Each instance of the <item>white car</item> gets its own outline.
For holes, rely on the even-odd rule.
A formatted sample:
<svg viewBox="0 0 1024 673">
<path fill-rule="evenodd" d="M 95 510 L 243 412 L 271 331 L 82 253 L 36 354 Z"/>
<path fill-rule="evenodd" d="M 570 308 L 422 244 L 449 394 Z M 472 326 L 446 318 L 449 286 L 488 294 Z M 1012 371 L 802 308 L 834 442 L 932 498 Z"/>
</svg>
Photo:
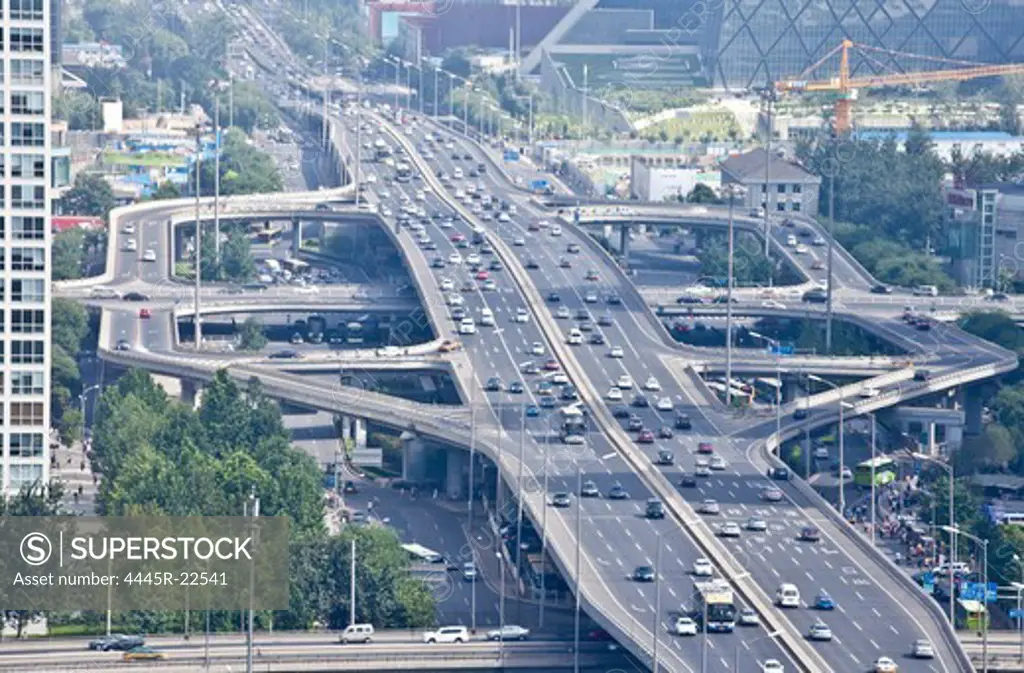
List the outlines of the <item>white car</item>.
<svg viewBox="0 0 1024 673">
<path fill-rule="evenodd" d="M 713 499 L 705 499 L 699 507 L 699 512 L 705 514 L 716 515 L 720 513 L 721 509 L 717 501 Z"/>
<path fill-rule="evenodd" d="M 447 304 L 452 307 L 457 306 L 464 306 L 464 301 L 461 295 L 456 293 L 448 294 L 447 300 Z"/>
<path fill-rule="evenodd" d="M 454 291 L 454 283 L 451 279 L 447 278 L 443 278 L 440 282 L 440 291 Z"/>
<path fill-rule="evenodd" d="M 122 233 L 129 235 L 133 235 L 137 232 L 134 223 L 127 223 L 122 229 Z"/>
<path fill-rule="evenodd" d="M 689 617 L 678 617 L 675 624 L 675 631 L 676 635 L 684 636 L 696 636 L 698 632 L 698 627 L 696 621 Z"/>
<path fill-rule="evenodd" d="M 567 336 L 566 340 L 568 345 L 582 345 L 583 341 L 583 337 L 582 333 L 577 329 L 573 329 Z"/>
<path fill-rule="evenodd" d="M 875 673 L 897 673 L 898 667 L 895 661 L 889 657 L 881 656 L 874 663 L 874 669 Z"/>
<path fill-rule="evenodd" d="M 657 401 L 656 408 L 660 411 L 672 411 L 674 407 L 672 400 L 668 397 L 662 397 Z"/>
<path fill-rule="evenodd" d="M 719 530 L 719 536 L 724 537 L 740 537 L 741 533 L 740 526 L 734 522 L 725 522 Z"/>
<path fill-rule="evenodd" d="M 562 229 L 560 225 L 556 225 L 550 228 L 550 232 L 551 236 L 562 236 Z"/>
<path fill-rule="evenodd" d="M 481 259 L 480 255 L 476 253 L 471 253 L 465 260 L 467 264 L 472 265 L 479 264 L 481 263 Z"/>
<path fill-rule="evenodd" d="M 587 303 L 597 303 L 599 299 L 596 292 L 588 292 L 584 297 L 584 301 Z"/>
<path fill-rule="evenodd" d="M 877 388 L 869 387 L 864 387 L 860 392 L 860 397 L 865 398 L 873 398 L 879 396 L 880 392 Z"/>
<path fill-rule="evenodd" d="M 459 328 L 459 335 L 472 335 L 476 333 L 476 328 L 474 320 L 471 318 L 466 318 L 461 321 Z"/>
<path fill-rule="evenodd" d="M 544 345 L 540 342 L 533 342 L 531 346 L 530 353 L 534 355 L 540 356 L 545 354 L 545 349 Z"/>
<path fill-rule="evenodd" d="M 458 265 L 462 263 L 462 258 L 460 254 L 456 252 L 454 252 L 449 255 L 448 260 L 449 264 Z"/>
<path fill-rule="evenodd" d="M 526 241 L 524 237 L 519 236 L 513 239 L 513 245 L 517 247 L 521 247 L 526 245 Z"/>
<path fill-rule="evenodd" d="M 427 644 L 440 643 L 463 643 L 468 642 L 470 638 L 467 627 L 463 626 L 447 626 L 438 628 L 437 630 L 424 633 L 423 640 Z"/>
<path fill-rule="evenodd" d="M 798 244 L 793 251 L 797 254 L 807 254 L 809 250 L 807 246 L 803 244 Z"/>
<path fill-rule="evenodd" d="M 415 195 L 415 200 L 418 201 L 425 201 L 425 195 L 424 191 L 420 190 L 418 190 Z"/>
<path fill-rule="evenodd" d="M 528 311 L 524 308 L 520 307 L 516 312 L 513 319 L 517 323 L 527 323 L 529 320 L 529 315 Z"/>
<path fill-rule="evenodd" d="M 718 471 L 722 471 L 727 469 L 727 464 L 725 460 L 720 456 L 716 455 L 711 458 L 710 463 L 710 469 Z"/>
<path fill-rule="evenodd" d="M 610 401 L 621 401 L 623 398 L 623 394 L 621 389 L 617 387 L 612 387 L 606 394 L 606 399 Z"/>
<path fill-rule="evenodd" d="M 761 303 L 761 307 L 780 310 L 786 310 L 786 305 L 778 301 L 774 300 L 766 300 Z"/>
<path fill-rule="evenodd" d="M 134 239 L 126 239 L 124 242 L 123 249 L 126 251 L 137 251 L 137 241 Z"/>
<path fill-rule="evenodd" d="M 632 378 L 626 374 L 622 374 L 618 379 L 616 383 L 617 387 L 624 389 L 632 389 L 634 384 Z"/>
<path fill-rule="evenodd" d="M 698 558 L 693 564 L 692 572 L 695 577 L 712 577 L 714 574 L 714 568 L 709 559 L 703 558 Z"/>
<path fill-rule="evenodd" d="M 648 391 L 660 391 L 661 389 L 660 383 L 658 381 L 655 377 L 651 376 L 646 381 L 644 385 L 644 389 Z"/>
<path fill-rule="evenodd" d="M 569 383 L 568 375 L 561 371 L 560 371 L 553 374 L 551 378 L 552 384 L 557 385 L 565 385 Z"/>
<path fill-rule="evenodd" d="M 155 250 L 149 249 L 144 252 L 143 261 L 150 262 L 155 262 L 157 258 Z"/>
<path fill-rule="evenodd" d="M 608 355 L 612 358 L 618 358 L 620 359 L 624 357 L 624 351 L 622 347 L 618 346 L 613 346 L 609 351 Z"/>
<path fill-rule="evenodd" d="M 785 673 L 784 667 L 778 660 L 772 659 L 767 659 L 761 666 L 763 673 Z"/>
<path fill-rule="evenodd" d="M 568 307 L 563 305 L 558 308 L 556 312 L 556 317 L 560 319 L 567 319 L 571 317 L 571 313 Z"/>
</svg>

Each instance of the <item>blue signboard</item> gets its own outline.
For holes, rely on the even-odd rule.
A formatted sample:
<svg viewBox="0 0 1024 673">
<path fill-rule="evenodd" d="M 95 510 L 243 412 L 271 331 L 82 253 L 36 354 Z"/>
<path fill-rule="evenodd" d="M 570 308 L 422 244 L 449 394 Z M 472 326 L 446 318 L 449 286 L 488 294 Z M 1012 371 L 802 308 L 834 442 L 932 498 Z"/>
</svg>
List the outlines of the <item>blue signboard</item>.
<svg viewBox="0 0 1024 673">
<path fill-rule="evenodd" d="M 935 576 L 933 572 L 928 572 L 923 575 L 922 581 L 922 585 L 926 593 L 930 594 L 934 594 L 935 584 Z"/>
<path fill-rule="evenodd" d="M 519 161 L 520 157 L 519 153 L 513 150 L 506 150 L 503 155 L 504 160 L 510 162 L 515 162 Z"/>
<path fill-rule="evenodd" d="M 963 600 L 970 600 L 979 601 L 982 597 L 982 587 L 980 583 L 974 582 L 963 582 L 960 586 L 960 598 Z"/>
<path fill-rule="evenodd" d="M 535 192 L 541 192 L 545 190 L 549 187 L 548 181 L 543 179 L 538 179 L 531 181 L 530 186 L 531 190 Z"/>
<path fill-rule="evenodd" d="M 1020 619 L 1024 618 L 1024 609 L 1012 609 L 1008 612 L 1011 619 Z"/>
<path fill-rule="evenodd" d="M 773 354 L 784 355 L 794 355 L 794 347 L 789 345 L 785 346 L 774 346 L 774 345 L 769 348 L 769 352 Z"/>
<path fill-rule="evenodd" d="M 985 593 L 985 603 L 993 603 L 997 602 L 998 598 L 998 584 L 995 582 L 989 582 L 987 586 L 987 590 Z"/>
</svg>

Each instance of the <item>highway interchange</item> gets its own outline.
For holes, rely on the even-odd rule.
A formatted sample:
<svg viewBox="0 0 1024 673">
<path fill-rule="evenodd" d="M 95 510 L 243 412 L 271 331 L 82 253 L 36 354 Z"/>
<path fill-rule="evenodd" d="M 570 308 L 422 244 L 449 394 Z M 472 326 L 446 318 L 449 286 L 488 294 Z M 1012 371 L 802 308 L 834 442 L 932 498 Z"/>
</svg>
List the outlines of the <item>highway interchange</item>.
<svg viewBox="0 0 1024 673">
<path fill-rule="evenodd" d="M 879 654 L 897 658 L 903 671 L 957 671 L 960 664 L 920 599 L 892 579 L 882 560 L 860 548 L 795 484 L 781 484 L 786 498 L 779 504 L 764 504 L 759 495 L 767 485 L 759 446 L 775 429 L 774 419 L 737 416 L 716 403 L 695 377 L 667 365 L 682 356 L 696 361 L 722 360 L 716 349 L 690 349 L 670 343 L 660 323 L 621 270 L 578 229 L 562 221 L 562 236 L 552 236 L 553 226 L 530 232 L 530 222 L 559 223 L 557 214 L 511 184 L 478 145 L 446 132 L 454 147 L 438 146 L 419 181 L 385 184 L 391 169 L 370 161 L 363 162 L 364 175 L 377 174 L 374 199 L 399 213 L 402 195 L 431 212 L 451 213 L 451 193 L 445 194 L 433 174 L 485 163 L 492 167 L 479 180 L 487 192 L 515 204 L 518 211 L 507 224 L 477 221 L 525 267 L 527 257 L 536 259 L 538 269 L 524 269 L 535 294 L 510 279 L 511 269 L 492 272 L 498 290 L 460 293 L 470 315 L 479 316 L 485 306 L 495 313 L 497 325 L 460 338 L 472 370 L 469 396 L 479 402 L 475 416 L 478 434 L 496 439 L 499 449 L 523 458 L 534 487 L 547 464 L 549 492 L 576 492 L 577 469 L 605 492 L 620 483 L 632 496 L 624 501 L 575 498 L 569 510 L 543 508 L 536 526 L 572 540 L 577 510 L 582 513 L 582 573 L 594 616 L 613 619 L 627 638 L 650 656 L 652 632 L 656 633 L 661 667 L 675 672 L 700 669 L 700 638 L 681 638 L 670 634 L 675 614 L 690 603 L 692 562 L 704 555 L 692 531 L 714 532 L 724 521 L 744 522 L 753 515 L 765 519 L 769 530 L 726 543 L 733 566 L 741 567 L 767 600 L 782 581 L 798 584 L 805 603 L 824 588 L 840 606 L 825 618 L 838 637 L 833 643 L 811 645 L 831 671 L 864 671 Z M 657 397 L 670 397 L 674 410 L 634 409 L 648 429 L 672 424 L 674 413 L 686 412 L 694 427 L 652 445 L 635 445 L 625 431 L 609 432 L 596 420 L 584 446 L 562 446 L 546 416 L 524 419 L 517 405 L 536 403 L 538 377 L 521 374 L 522 363 L 553 356 L 569 369 L 559 343 L 574 321 L 553 318 L 559 306 L 613 316 L 611 325 L 599 327 L 606 344 L 572 346 L 571 355 L 587 379 L 575 384 L 592 388 L 591 417 L 608 416 L 594 404 L 622 374 L 630 376 L 637 389 L 652 376 L 661 384 Z M 867 293 L 872 281 L 837 254 L 837 315 L 856 305 L 875 312 L 878 331 L 905 343 L 918 357 L 926 355 L 936 378 L 976 366 L 1006 367 L 1007 353 L 943 325 L 921 335 L 898 319 L 902 306 Z M 431 218 L 426 231 L 439 250 L 419 251 L 407 229 L 398 235 L 416 276 L 424 300 L 432 311 L 446 311 L 438 288 L 445 277 L 459 284 L 469 276 L 461 264 L 423 272 L 435 255 L 468 254 L 451 240 L 455 233 L 470 236 L 470 217 L 454 217 L 451 229 Z M 166 285 L 171 266 L 166 218 L 178 205 L 136 219 L 140 250 L 156 248 L 157 262 L 143 263 L 134 255 L 116 254 L 115 285 Z M 737 650 L 743 671 L 771 658 L 787 661 L 792 657 L 760 627 L 709 637 L 708 671 L 730 671 Z M 108 341 L 99 346 L 109 353 L 118 339 L 127 338 L 142 352 L 175 353 L 170 321 L 140 321 L 135 305 L 106 311 Z M 655 485 L 670 485 L 692 508 L 708 497 L 722 503 L 722 515 L 653 521 L 641 517 L 643 506 Z M 692 472 L 698 442 L 711 442 L 728 467 L 691 489 L 676 490 L 681 470 Z M 721 210 L 710 214 L 659 209 L 628 216 L 634 219 L 723 223 Z M 627 578 L 637 565 L 653 565 L 660 541 L 664 555 L 658 583 L 641 585 Z M 924 635 L 936 644 L 940 657 L 927 663 L 904 658 L 914 640 Z M 898 379 L 871 404 L 883 406 L 923 392 Z M 837 404 L 824 398 L 808 422 L 794 424 L 786 408 L 786 429 L 830 422 Z M 419 147 L 438 128 L 425 121 L 406 124 L 400 137 Z M 528 383 L 523 395 L 483 391 L 491 376 Z M 801 635 L 819 616 L 807 607 L 785 612 L 785 620 Z M 824 534 L 817 544 L 797 542 L 798 530 L 812 521 Z M 676 466 L 656 469 L 651 464 L 658 448 L 672 448 Z M 617 221 L 610 208 L 588 207 L 587 216 L 597 221 Z M 649 462 L 643 471 L 625 458 L 624 441 Z M 344 116 L 335 126 L 350 144 L 354 118 Z M 773 227 L 773 250 L 781 251 L 785 227 Z M 452 338 L 455 323 L 443 319 L 437 337 Z M 530 315 L 525 324 L 511 321 L 521 307 Z M 624 358 L 608 357 L 612 345 L 624 348 Z M 473 161 L 451 160 L 452 151 L 473 156 Z M 367 113 L 369 127 L 376 135 L 378 118 Z M 535 301 L 557 291 L 560 302 Z M 528 353 L 534 343 L 542 344 L 544 356 Z M 600 297 L 595 305 L 584 300 L 591 289 Z M 569 242 L 579 245 L 580 253 L 566 253 Z M 571 268 L 559 267 L 560 257 L 571 258 Z M 791 258 L 801 269 L 812 260 Z M 513 457 L 500 461 L 507 468 L 518 463 Z M 766 372 L 771 370 L 771 356 L 763 356 Z M 430 185 L 421 203 L 415 194 Z M 606 302 L 614 294 L 621 304 Z M 514 472 L 505 479 L 515 485 Z"/>
</svg>

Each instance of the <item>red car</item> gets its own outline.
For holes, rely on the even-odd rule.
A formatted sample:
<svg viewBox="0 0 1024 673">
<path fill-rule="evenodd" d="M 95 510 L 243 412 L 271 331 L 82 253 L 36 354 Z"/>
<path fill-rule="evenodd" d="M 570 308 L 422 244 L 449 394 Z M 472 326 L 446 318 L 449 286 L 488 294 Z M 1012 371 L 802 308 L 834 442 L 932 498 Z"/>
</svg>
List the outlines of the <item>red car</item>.
<svg viewBox="0 0 1024 673">
<path fill-rule="evenodd" d="M 488 279 L 489 275 L 487 271 L 481 270 L 476 275 L 476 279 L 480 281 L 484 281 Z"/>
<path fill-rule="evenodd" d="M 560 369 L 560 365 L 556 359 L 550 359 L 545 362 L 544 369 L 548 371 L 556 371 Z"/>
<path fill-rule="evenodd" d="M 710 443 L 706 442 L 701 442 L 698 446 L 697 452 L 700 454 L 712 454 L 714 451 L 713 447 Z"/>
<path fill-rule="evenodd" d="M 638 443 L 647 444 L 654 443 L 655 439 L 654 433 L 650 430 L 641 430 L 638 435 L 636 440 Z"/>
<path fill-rule="evenodd" d="M 147 308 L 142 308 L 139 312 L 139 318 L 149 318 L 151 317 L 151 313 L 149 309 Z"/>
<path fill-rule="evenodd" d="M 461 233 L 457 233 L 452 235 L 450 240 L 455 243 L 463 241 L 466 239 L 465 235 Z"/>
</svg>

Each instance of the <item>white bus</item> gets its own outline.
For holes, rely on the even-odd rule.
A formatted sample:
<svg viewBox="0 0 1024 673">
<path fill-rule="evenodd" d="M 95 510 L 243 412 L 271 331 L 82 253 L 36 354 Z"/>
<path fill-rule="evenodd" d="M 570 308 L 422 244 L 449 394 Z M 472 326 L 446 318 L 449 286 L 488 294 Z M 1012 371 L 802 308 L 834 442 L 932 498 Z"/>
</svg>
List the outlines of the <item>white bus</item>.
<svg viewBox="0 0 1024 673">
<path fill-rule="evenodd" d="M 444 557 L 439 553 L 417 543 L 402 544 L 402 547 L 410 556 L 414 561 L 433 564 L 445 562 Z"/>
</svg>

